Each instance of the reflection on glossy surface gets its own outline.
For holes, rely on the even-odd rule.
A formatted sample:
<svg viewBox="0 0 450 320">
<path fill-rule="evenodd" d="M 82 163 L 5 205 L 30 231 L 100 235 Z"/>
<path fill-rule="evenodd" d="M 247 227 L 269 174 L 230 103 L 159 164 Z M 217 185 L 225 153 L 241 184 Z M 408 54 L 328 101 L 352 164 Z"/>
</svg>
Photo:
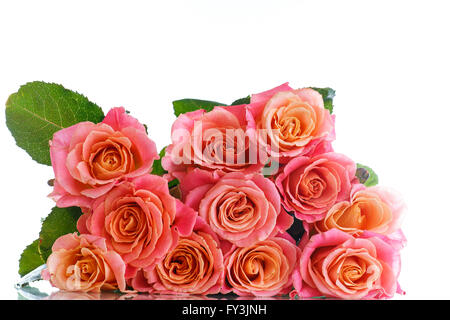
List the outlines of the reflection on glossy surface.
<svg viewBox="0 0 450 320">
<path fill-rule="evenodd" d="M 112 292 L 93 293 L 75 292 L 57 291 L 46 297 L 45 300 L 118 300 L 120 297 L 120 295 Z"/>
<path fill-rule="evenodd" d="M 25 286 L 18 289 L 19 299 L 26 300 L 288 300 L 289 296 L 265 297 L 240 297 L 234 294 L 202 296 L 196 295 L 178 295 L 156 294 L 126 293 L 107 292 L 95 293 L 73 292 L 61 291 L 61 290 L 52 292 L 48 294 L 40 291 L 39 289 L 29 286 Z"/>
<path fill-rule="evenodd" d="M 216 298 L 208 296 L 190 295 L 174 295 L 160 294 L 162 295 L 156 294 L 137 294 L 131 299 L 134 300 L 217 300 Z"/>
</svg>

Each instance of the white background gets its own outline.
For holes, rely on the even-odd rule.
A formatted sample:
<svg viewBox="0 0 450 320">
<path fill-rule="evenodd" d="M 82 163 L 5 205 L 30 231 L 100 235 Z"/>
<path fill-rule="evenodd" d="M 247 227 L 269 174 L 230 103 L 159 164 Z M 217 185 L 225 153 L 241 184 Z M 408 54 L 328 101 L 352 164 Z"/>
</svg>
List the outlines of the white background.
<svg viewBox="0 0 450 320">
<path fill-rule="evenodd" d="M 313 86 L 329 86 L 336 89 L 335 105 L 337 140 L 334 144 L 336 150 L 374 168 L 379 175 L 381 184 L 393 187 L 403 194 L 410 208 L 403 227 L 409 241 L 403 253 L 403 268 L 400 281 L 407 295 L 396 299 L 450 299 L 449 265 L 450 261 L 449 239 L 450 235 L 449 184 L 450 55 L 449 38 L 450 25 L 448 1 L 261 1 L 57 1 L 0 1 L 0 99 L 2 103 L 25 82 L 36 80 L 55 82 L 84 94 L 106 111 L 113 106 L 124 106 L 149 127 L 149 134 L 160 148 L 168 144 L 171 124 L 175 118 L 171 108 L 171 100 L 189 97 L 226 102 L 271 88 L 287 81 L 294 87 Z M 23 248 L 39 236 L 40 219 L 46 216 L 54 204 L 46 196 L 51 190 L 45 183 L 53 176 L 52 169 L 35 163 L 25 152 L 17 147 L 6 126 L 2 110 L 0 122 L 1 145 L 0 152 L 0 298 L 16 299 L 13 283 L 17 279 L 18 259 Z"/>
</svg>

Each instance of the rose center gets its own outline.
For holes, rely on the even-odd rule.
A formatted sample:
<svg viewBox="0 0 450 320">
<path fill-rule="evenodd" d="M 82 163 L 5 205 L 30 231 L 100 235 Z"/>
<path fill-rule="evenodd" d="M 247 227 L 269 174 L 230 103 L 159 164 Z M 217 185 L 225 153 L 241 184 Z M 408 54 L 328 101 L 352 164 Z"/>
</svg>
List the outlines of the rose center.
<svg viewBox="0 0 450 320">
<path fill-rule="evenodd" d="M 309 186 L 310 192 L 313 194 L 321 194 L 323 189 L 323 185 L 321 179 L 312 179 L 311 181 L 310 179 Z"/>
<path fill-rule="evenodd" d="M 83 263 L 81 266 L 81 276 L 82 280 L 87 280 L 90 276 L 92 272 L 93 272 L 92 267 L 89 263 Z"/>
<path fill-rule="evenodd" d="M 267 286 L 271 284 L 274 279 L 276 279 L 279 274 L 279 262 L 276 257 L 270 255 L 263 250 L 255 250 L 251 252 L 246 256 L 244 260 L 242 269 L 244 274 L 240 276 L 240 279 L 247 279 L 253 286 L 262 288 Z"/>
<path fill-rule="evenodd" d="M 94 163 L 98 163 L 103 168 L 106 170 L 110 171 L 114 171 L 116 169 L 121 165 L 122 161 L 122 156 L 119 151 L 115 148 L 109 147 L 104 149 L 103 148 L 102 152 L 98 153 L 94 159 Z"/>
<path fill-rule="evenodd" d="M 217 164 L 223 164 L 225 163 L 230 165 L 239 164 L 246 164 L 246 152 L 249 144 L 248 139 L 243 130 L 233 129 L 223 129 L 221 130 L 217 129 L 217 131 L 214 135 L 208 136 L 204 139 L 202 147 L 204 160 Z"/>
<path fill-rule="evenodd" d="M 107 152 L 103 155 L 102 163 L 103 162 L 104 163 L 106 168 L 110 170 L 113 170 L 117 168 L 120 163 L 120 154 L 115 150 L 111 150 Z"/>
<path fill-rule="evenodd" d="M 175 284 L 187 284 L 198 279 L 202 279 L 210 268 L 209 260 L 207 252 L 203 246 L 193 240 L 187 239 L 181 239 L 177 246 L 170 255 L 169 253 L 164 260 L 163 264 L 157 268 L 159 276 Z"/>
<path fill-rule="evenodd" d="M 344 266 L 342 272 L 344 281 L 348 284 L 354 283 L 355 282 L 360 279 L 363 274 L 363 272 L 359 266 L 355 266 L 352 265 L 348 266 Z"/>
<path fill-rule="evenodd" d="M 280 134 L 283 140 L 288 141 L 292 140 L 296 140 L 301 134 L 301 124 L 300 120 L 295 117 L 291 116 L 287 117 L 283 117 L 281 120 L 277 121 L 277 128 L 280 130 Z"/>
<path fill-rule="evenodd" d="M 92 152 L 89 158 L 90 168 L 92 176 L 97 179 L 104 180 L 114 179 L 131 171 L 134 170 L 135 162 L 130 150 L 127 146 L 123 145 L 126 141 L 115 141 L 108 139 L 105 141 L 99 142 L 92 147 Z"/>
<path fill-rule="evenodd" d="M 221 219 L 222 224 L 226 225 L 238 223 L 239 224 L 244 223 L 252 219 L 253 216 L 254 206 L 253 202 L 249 199 L 245 193 L 241 191 L 233 191 L 228 193 L 223 197 L 219 203 L 219 215 Z"/>
<path fill-rule="evenodd" d="M 85 256 L 81 255 L 82 258 L 75 263 L 75 265 L 68 268 L 66 276 L 73 278 L 76 280 L 83 281 L 90 281 L 91 278 L 94 277 L 97 272 L 96 263 L 92 257 L 88 255 L 89 256 Z"/>
<path fill-rule="evenodd" d="M 151 228 L 148 228 L 148 232 L 144 232 L 146 228 L 146 223 L 142 223 L 142 217 L 143 213 L 141 208 L 136 204 L 127 204 L 120 207 L 114 211 L 111 215 L 111 222 L 109 225 L 109 232 L 113 238 L 115 242 L 120 243 L 128 243 L 133 242 L 142 235 L 147 235 L 150 239 L 151 233 Z"/>
<path fill-rule="evenodd" d="M 204 142 L 203 150 L 203 155 L 206 159 L 204 160 L 210 161 L 213 163 L 223 163 L 225 158 L 224 155 L 226 153 L 225 144 L 223 140 L 214 136 L 209 139 L 209 140 Z"/>
<path fill-rule="evenodd" d="M 260 274 L 264 274 L 264 268 L 265 264 L 264 260 L 258 257 L 254 257 L 254 258 L 249 259 L 245 262 L 244 266 L 244 270 L 245 274 L 248 278 L 250 281 L 254 281 Z"/>
<path fill-rule="evenodd" d="M 348 228 L 352 228 L 363 229 L 366 227 L 366 216 L 361 209 L 362 208 L 356 203 L 347 208 L 339 218 L 337 221 L 338 225 Z"/>
<path fill-rule="evenodd" d="M 315 114 L 309 105 L 295 99 L 294 99 L 279 107 L 271 119 L 271 128 L 279 131 L 280 139 L 285 142 L 290 143 L 309 137 L 315 131 Z"/>
<path fill-rule="evenodd" d="M 300 181 L 298 193 L 305 199 L 318 198 L 322 196 L 323 192 L 326 187 L 326 183 L 321 177 L 318 173 L 312 170 Z"/>
<path fill-rule="evenodd" d="M 136 231 L 137 221 L 138 220 L 134 213 L 127 210 L 120 220 L 120 228 L 123 232 L 128 234 L 133 233 Z"/>
<path fill-rule="evenodd" d="M 190 255 L 182 254 L 178 253 L 178 254 L 174 256 L 170 263 L 171 265 L 172 273 L 176 275 L 185 275 L 190 273 L 191 269 L 192 255 L 188 254 Z"/>
</svg>

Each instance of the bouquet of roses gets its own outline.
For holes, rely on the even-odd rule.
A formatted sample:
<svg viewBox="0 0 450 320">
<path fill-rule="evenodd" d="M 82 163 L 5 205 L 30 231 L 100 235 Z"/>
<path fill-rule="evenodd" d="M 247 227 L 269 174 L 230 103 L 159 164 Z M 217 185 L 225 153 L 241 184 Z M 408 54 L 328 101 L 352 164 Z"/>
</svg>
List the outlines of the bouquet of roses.
<svg viewBox="0 0 450 320">
<path fill-rule="evenodd" d="M 233 293 L 242 296 L 262 296 L 289 295 L 293 298 L 330 297 L 349 299 L 390 298 L 396 293 L 403 293 L 397 281 L 400 270 L 400 250 L 406 242 L 399 225 L 406 206 L 397 192 L 376 185 L 379 179 L 372 170 L 333 150 L 331 143 L 335 138 L 333 107 L 334 90 L 327 88 L 311 88 L 293 89 L 287 84 L 237 100 L 229 105 L 206 100 L 184 99 L 173 102 L 176 119 L 172 126 L 171 144 L 158 153 L 155 143 L 147 136 L 147 128 L 122 107 L 111 109 L 105 116 L 100 108 L 83 96 L 55 84 L 32 82 L 23 86 L 8 99 L 6 106 L 7 124 L 18 146 L 26 150 L 35 161 L 54 167 L 54 178 L 48 182 L 54 188 L 49 196 L 57 205 L 43 222 L 39 237 L 22 252 L 19 272 L 22 276 L 41 266 L 43 278 L 57 288 L 68 291 L 98 292 L 104 290 L 143 292 L 155 294 L 195 294 L 200 295 Z"/>
</svg>

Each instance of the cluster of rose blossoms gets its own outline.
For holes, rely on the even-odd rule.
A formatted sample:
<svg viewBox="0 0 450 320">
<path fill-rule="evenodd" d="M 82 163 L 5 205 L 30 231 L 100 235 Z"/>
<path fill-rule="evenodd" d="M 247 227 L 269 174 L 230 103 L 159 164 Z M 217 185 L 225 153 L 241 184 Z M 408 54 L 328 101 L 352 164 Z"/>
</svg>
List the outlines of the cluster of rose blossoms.
<svg viewBox="0 0 450 320">
<path fill-rule="evenodd" d="M 324 106 L 322 95 L 310 88 L 294 89 L 285 84 L 271 90 L 252 95 L 249 104 L 215 107 L 211 112 L 201 109 L 179 115 L 172 127 L 172 144 L 166 148 L 161 164 L 167 173 L 163 176 L 151 174 L 153 162 L 159 158 L 155 143 L 147 136 L 145 127 L 121 108 L 112 108 L 101 123 L 83 122 L 57 132 L 50 143 L 51 160 L 55 175 L 54 190 L 51 195 L 58 207 L 78 206 L 84 211 L 77 224 L 79 233 L 63 235 L 54 243 L 43 277 L 62 290 L 85 291 L 115 290 L 167 294 L 195 294 L 202 295 L 232 292 L 241 296 L 271 296 L 288 294 L 292 297 L 306 298 L 322 296 L 349 299 L 371 299 L 390 298 L 396 293 L 402 293 L 398 281 L 400 269 L 400 250 L 406 241 L 400 229 L 400 221 L 406 205 L 393 190 L 377 186 L 365 187 L 356 176 L 356 164 L 348 157 L 333 151 L 331 143 L 335 138 L 334 118 Z M 301 239 L 294 239 L 286 232 L 292 225 L 295 219 L 301 220 L 305 231 Z M 171 180 L 180 183 L 169 189 Z M 267 173 L 268 164 L 276 168 Z"/>
</svg>

